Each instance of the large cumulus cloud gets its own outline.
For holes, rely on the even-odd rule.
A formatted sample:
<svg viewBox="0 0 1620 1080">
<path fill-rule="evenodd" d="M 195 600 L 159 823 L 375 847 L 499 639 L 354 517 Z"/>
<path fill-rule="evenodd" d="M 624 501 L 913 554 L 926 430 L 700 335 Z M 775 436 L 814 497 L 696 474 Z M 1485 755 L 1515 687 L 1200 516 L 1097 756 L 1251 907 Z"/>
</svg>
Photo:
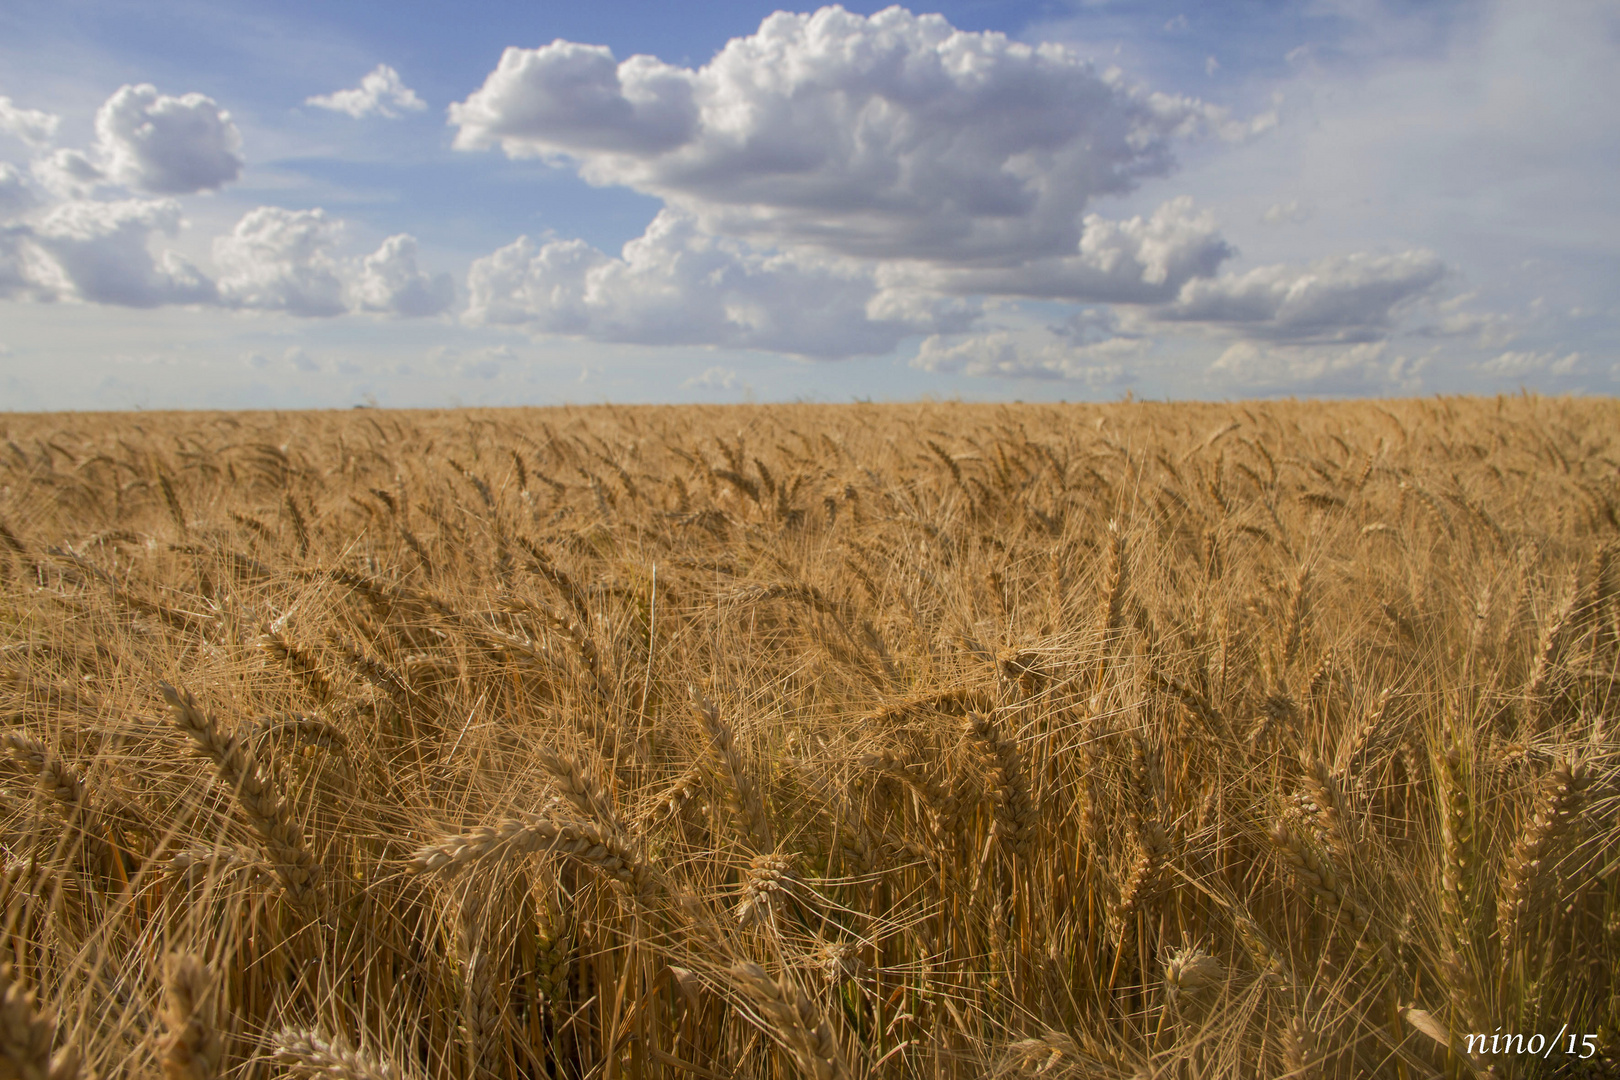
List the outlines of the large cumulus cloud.
<svg viewBox="0 0 1620 1080">
<path fill-rule="evenodd" d="M 1153 318 L 1166 322 L 1197 323 L 1257 339 L 1283 343 L 1365 343 L 1387 337 L 1397 316 L 1415 301 L 1430 294 L 1445 276 L 1446 266 L 1432 251 L 1414 250 L 1392 255 L 1353 254 L 1322 259 L 1304 266 L 1281 264 L 1259 267 L 1244 273 L 1187 281 L 1174 302 L 1150 309 Z"/>
<path fill-rule="evenodd" d="M 242 170 L 241 137 L 228 112 L 220 108 L 214 100 L 198 92 L 176 97 L 161 94 L 151 84 L 125 85 L 108 99 L 96 114 L 97 148 L 104 170 L 114 181 L 151 194 L 178 195 L 213 190 L 238 178 Z"/>
<path fill-rule="evenodd" d="M 209 302 L 216 298 L 213 283 L 186 260 L 170 251 L 154 258 L 149 245 L 153 234 L 175 235 L 183 222 L 179 205 L 172 200 L 124 200 L 105 202 L 76 200 L 56 205 L 25 236 L 32 248 L 44 257 L 29 270 L 33 285 L 42 292 L 100 303 L 136 307 Z"/>
<path fill-rule="evenodd" d="M 871 268 L 838 258 L 799 253 L 764 253 L 745 243 L 708 234 L 688 215 L 667 209 L 615 259 L 576 239 L 538 243 L 526 237 L 474 263 L 469 273 L 470 322 L 522 326 L 534 331 L 618 342 L 652 344 L 698 344 L 770 350 L 813 358 L 887 353 L 908 335 L 966 326 L 975 309 L 962 301 L 887 291 Z"/>
<path fill-rule="evenodd" d="M 810 15 L 776 13 L 751 36 L 734 39 L 708 64 L 692 70 L 640 55 L 618 63 L 607 49 L 559 41 L 539 49 L 508 49 L 481 89 L 450 109 L 459 148 L 501 147 L 511 155 L 565 156 L 593 183 L 626 186 L 661 197 L 711 233 L 746 238 L 765 246 L 805 246 L 858 258 L 921 260 L 942 266 L 1003 266 L 1074 255 L 1082 241 L 1084 209 L 1096 197 L 1130 190 L 1140 178 L 1169 170 L 1171 137 L 1214 119 L 1216 111 L 1195 100 L 1135 90 L 1056 45 L 1029 46 L 995 33 L 958 32 L 940 15 L 917 16 L 896 6 L 868 18 L 831 6 Z"/>
<path fill-rule="evenodd" d="M 454 300 L 454 289 L 448 275 L 431 276 L 418 269 L 416 240 L 406 233 L 390 237 L 373 253 L 355 261 L 336 254 L 344 237 L 345 226 L 319 209 L 293 211 L 267 205 L 246 213 L 229 234 L 214 242 L 214 260 L 223 272 L 218 282 L 221 301 L 229 307 L 283 312 L 306 317 L 330 317 L 357 310 L 403 316 L 424 316 L 442 313 Z"/>
</svg>

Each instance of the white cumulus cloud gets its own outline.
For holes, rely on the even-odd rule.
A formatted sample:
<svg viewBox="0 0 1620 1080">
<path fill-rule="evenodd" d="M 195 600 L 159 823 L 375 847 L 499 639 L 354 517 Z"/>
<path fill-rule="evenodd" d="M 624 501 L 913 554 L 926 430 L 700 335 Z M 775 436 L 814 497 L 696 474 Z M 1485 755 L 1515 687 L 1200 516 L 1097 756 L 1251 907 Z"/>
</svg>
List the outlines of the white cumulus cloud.
<svg viewBox="0 0 1620 1080">
<path fill-rule="evenodd" d="M 1221 236 L 1211 213 L 1195 211 L 1191 197 L 1182 196 L 1162 204 L 1151 216 L 1115 221 L 1093 214 L 1085 216 L 1077 253 L 1062 257 L 1033 260 L 1015 267 L 937 271 L 925 277 L 935 288 L 961 294 L 985 294 L 1073 300 L 1136 303 L 1163 302 L 1174 298 L 1189 279 L 1211 276 L 1235 251 Z"/>
<path fill-rule="evenodd" d="M 97 149 L 104 171 L 115 181 L 149 193 L 175 195 L 216 189 L 238 178 L 242 170 L 241 135 L 228 114 L 213 99 L 196 92 L 177 97 L 160 94 L 153 85 L 124 85 L 101 107 L 96 116 Z"/>
<path fill-rule="evenodd" d="M 388 237 L 377 251 L 362 260 L 353 289 L 355 304 L 360 310 L 406 316 L 425 316 L 438 314 L 449 308 L 455 297 L 454 286 L 449 274 L 428 275 L 417 267 L 417 241 L 407 233 Z"/>
<path fill-rule="evenodd" d="M 1048 330 L 1029 331 L 1003 330 L 952 340 L 937 334 L 924 339 L 910 366 L 927 371 L 992 377 L 1067 380 L 1098 387 L 1121 384 L 1130 376 L 1129 364 L 1144 353 L 1149 345 L 1143 338 L 1113 337 L 1084 344 Z"/>
<path fill-rule="evenodd" d="M 1342 347 L 1281 345 L 1242 341 L 1231 344 L 1208 369 L 1209 380 L 1219 388 L 1238 393 L 1269 392 L 1336 394 L 1410 394 L 1421 390 L 1424 358 L 1413 359 L 1405 355 L 1389 356 L 1389 344 L 1383 341 L 1367 342 Z"/>
<path fill-rule="evenodd" d="M 375 69 L 363 77 L 359 87 L 337 91 L 329 95 L 313 96 L 306 99 L 305 104 L 346 114 L 358 120 L 374 113 L 392 119 L 400 114 L 395 110 L 421 111 L 428 107 L 402 80 L 397 71 L 389 65 L 380 64 Z"/>
<path fill-rule="evenodd" d="M 31 146 L 42 146 L 49 143 L 54 137 L 59 124 L 59 118 L 49 113 L 17 107 L 9 97 L 0 96 L 0 132 L 14 136 Z"/>
<path fill-rule="evenodd" d="M 107 175 L 82 151 L 66 148 L 59 149 L 36 157 L 30 162 L 30 171 L 38 184 L 57 200 L 83 199 L 91 195 L 97 187 L 107 183 Z"/>
<path fill-rule="evenodd" d="M 267 310 L 280 310 L 303 316 L 330 316 L 347 312 L 346 288 L 339 263 L 331 252 L 341 238 L 342 224 L 328 218 L 321 209 L 292 211 L 276 207 L 260 207 L 244 215 L 229 234 L 214 240 L 214 260 L 223 272 L 218 281 L 221 300 L 229 306 Z"/>
<path fill-rule="evenodd" d="M 923 297 L 903 289 L 886 293 L 871 268 L 844 259 L 800 253 L 762 252 L 741 241 L 710 235 L 689 216 L 666 209 L 615 259 L 578 240 L 534 241 L 525 237 L 473 263 L 468 275 L 469 323 L 520 325 L 535 331 L 625 343 L 706 345 L 761 349 L 812 357 L 884 354 L 910 334 L 965 328 L 976 309 L 959 299 Z"/>
<path fill-rule="evenodd" d="M 1415 250 L 1388 256 L 1359 253 L 1322 259 L 1303 267 L 1281 264 L 1256 268 L 1245 273 L 1211 278 L 1196 278 L 1183 285 L 1175 302 L 1152 308 L 1152 317 L 1167 322 L 1193 322 L 1234 331 L 1245 337 L 1283 342 L 1366 342 L 1386 338 L 1398 313 L 1409 303 L 1430 293 L 1447 272 L 1444 265 L 1431 251 Z"/>
<path fill-rule="evenodd" d="M 1555 351 L 1506 351 L 1480 364 L 1480 371 L 1491 375 L 1507 377 L 1518 377 L 1543 373 L 1555 375 L 1566 375 L 1575 373 L 1582 357 L 1580 352 L 1570 352 L 1561 356 Z"/>
<path fill-rule="evenodd" d="M 455 289 L 449 274 L 429 274 L 419 269 L 417 240 L 407 233 L 388 237 L 375 252 L 357 259 L 338 255 L 346 226 L 320 209 L 294 211 L 265 205 L 243 215 L 229 234 L 214 239 L 214 262 L 221 272 L 218 282 L 221 303 L 231 307 L 284 312 L 303 317 L 330 317 L 355 311 L 407 317 L 426 316 L 445 312 L 454 301 Z"/>
<path fill-rule="evenodd" d="M 128 200 L 101 202 L 75 200 L 56 205 L 28 233 L 28 243 L 44 257 L 29 270 L 35 285 L 44 291 L 73 296 L 93 302 L 136 307 L 211 302 L 215 296 L 213 285 L 199 270 L 171 251 L 155 258 L 149 245 L 154 234 L 176 235 L 182 223 L 180 208 L 173 200 Z"/>
<path fill-rule="evenodd" d="M 565 156 L 594 184 L 625 186 L 660 197 L 711 233 L 747 238 L 761 246 L 809 247 L 852 257 L 924 261 L 940 266 L 1003 266 L 1074 255 L 1082 243 L 1082 216 L 1091 199 L 1132 189 L 1140 178 L 1168 172 L 1172 138 L 1203 127 L 1225 134 L 1249 127 L 1196 100 L 1136 90 L 1057 45 L 1028 46 L 996 33 L 957 32 L 941 15 L 918 16 L 895 6 L 867 17 L 830 6 L 810 15 L 775 13 L 752 35 L 734 39 L 701 69 L 679 67 L 642 55 L 618 63 L 608 49 L 559 41 L 539 49 L 508 49 L 481 89 L 450 109 L 458 148 L 502 147 L 509 155 Z"/>
</svg>

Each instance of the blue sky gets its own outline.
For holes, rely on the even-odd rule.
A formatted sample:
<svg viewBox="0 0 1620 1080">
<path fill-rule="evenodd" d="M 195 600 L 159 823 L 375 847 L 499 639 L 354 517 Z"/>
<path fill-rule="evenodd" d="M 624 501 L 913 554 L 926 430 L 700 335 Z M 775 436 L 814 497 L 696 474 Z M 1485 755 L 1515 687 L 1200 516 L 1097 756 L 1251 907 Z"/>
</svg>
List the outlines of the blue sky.
<svg viewBox="0 0 1620 1080">
<path fill-rule="evenodd" d="M 1614 394 L 1620 377 L 1620 10 L 1596 0 L 1461 3 L 1372 0 L 988 3 L 788 9 L 753 3 L 431 3 L 19 2 L 0 8 L 0 409 L 310 407 L 947 397 L 1042 400 L 1539 391 Z"/>
</svg>

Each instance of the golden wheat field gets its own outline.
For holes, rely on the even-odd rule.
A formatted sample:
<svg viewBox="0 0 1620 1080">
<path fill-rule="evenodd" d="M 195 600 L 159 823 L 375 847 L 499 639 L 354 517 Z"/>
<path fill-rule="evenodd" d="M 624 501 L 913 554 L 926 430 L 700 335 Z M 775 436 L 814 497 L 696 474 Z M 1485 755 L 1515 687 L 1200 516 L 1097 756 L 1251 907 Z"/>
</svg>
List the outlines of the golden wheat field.
<svg viewBox="0 0 1620 1080">
<path fill-rule="evenodd" d="M 1620 600 L 1620 402 L 1523 397 L 1336 404 L 1034 406 L 960 404 L 6 416 L 0 419 L 0 826 L 3 830 L 0 1076 L 510 1080 L 522 1078 L 1299 1078 L 1613 1075 L 1620 1044 Z"/>
</svg>

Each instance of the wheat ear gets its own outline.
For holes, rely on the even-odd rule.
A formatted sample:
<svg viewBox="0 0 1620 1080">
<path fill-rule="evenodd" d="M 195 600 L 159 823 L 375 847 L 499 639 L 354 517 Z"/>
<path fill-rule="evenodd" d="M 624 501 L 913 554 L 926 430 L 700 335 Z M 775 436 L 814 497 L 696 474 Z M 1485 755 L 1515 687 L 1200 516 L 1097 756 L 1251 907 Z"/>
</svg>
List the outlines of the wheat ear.
<svg viewBox="0 0 1620 1080">
<path fill-rule="evenodd" d="M 830 1027 L 813 1002 L 785 976 L 773 981 L 765 969 L 754 963 L 743 963 L 732 968 L 731 973 L 748 996 L 750 1002 L 773 1029 L 776 1037 L 786 1045 L 804 1076 L 812 1080 L 849 1080 L 851 1073 L 844 1061 L 842 1050 Z"/>
<path fill-rule="evenodd" d="M 399 1080 L 396 1071 L 364 1051 L 349 1048 L 341 1039 L 329 1039 L 314 1031 L 302 1029 L 286 1029 L 274 1035 L 272 1060 L 292 1075 L 303 1080 Z"/>
<path fill-rule="evenodd" d="M 1546 777 L 1531 816 L 1526 823 L 1507 864 L 1499 894 L 1497 929 L 1504 955 L 1513 949 L 1529 915 L 1538 884 L 1546 871 L 1554 842 L 1562 834 L 1581 805 L 1585 771 L 1581 765 L 1560 760 Z"/>
<path fill-rule="evenodd" d="M 316 901 L 321 868 L 305 847 L 301 830 L 282 801 L 273 790 L 254 755 L 236 738 L 222 734 L 214 717 L 204 712 L 190 691 L 179 690 L 164 682 L 159 687 L 171 710 L 174 726 L 192 739 L 198 753 L 212 760 L 222 781 L 235 793 L 239 805 L 264 843 L 276 873 L 293 902 L 304 907 Z"/>
<path fill-rule="evenodd" d="M 218 1025 L 217 982 L 213 974 L 195 954 L 177 954 L 169 958 L 164 978 L 165 994 L 164 1022 L 167 1029 L 163 1053 L 163 1070 L 168 1080 L 212 1080 L 219 1075 L 224 1049 Z"/>
<path fill-rule="evenodd" d="M 1016 741 L 1002 736 L 992 714 L 972 713 L 965 723 L 965 733 L 990 760 L 994 776 L 993 780 L 995 831 L 1010 853 L 1020 858 L 1028 857 L 1036 822 L 1036 808 L 1031 792 L 1023 756 Z"/>
<path fill-rule="evenodd" d="M 560 822 L 540 815 L 506 819 L 494 825 L 477 827 L 466 833 L 448 836 L 419 849 L 409 864 L 415 872 L 454 875 L 482 864 L 492 864 L 517 855 L 554 850 L 590 866 L 605 876 L 626 884 L 638 898 L 649 898 L 655 885 L 651 868 L 637 857 L 622 839 L 592 822 Z"/>
<path fill-rule="evenodd" d="M 8 1066 L 8 1074 L 20 1080 L 75 1080 L 80 1074 L 76 1051 L 69 1046 L 52 1052 L 57 1030 L 54 1017 L 37 1007 L 34 995 L 17 978 L 10 964 L 0 966 L 0 1062 Z"/>
<path fill-rule="evenodd" d="M 743 766 L 731 729 L 721 718 L 718 708 L 708 699 L 694 694 L 695 711 L 708 736 L 710 755 L 719 768 L 727 802 L 755 853 L 769 853 L 776 848 L 770 823 L 757 788 Z"/>
</svg>

